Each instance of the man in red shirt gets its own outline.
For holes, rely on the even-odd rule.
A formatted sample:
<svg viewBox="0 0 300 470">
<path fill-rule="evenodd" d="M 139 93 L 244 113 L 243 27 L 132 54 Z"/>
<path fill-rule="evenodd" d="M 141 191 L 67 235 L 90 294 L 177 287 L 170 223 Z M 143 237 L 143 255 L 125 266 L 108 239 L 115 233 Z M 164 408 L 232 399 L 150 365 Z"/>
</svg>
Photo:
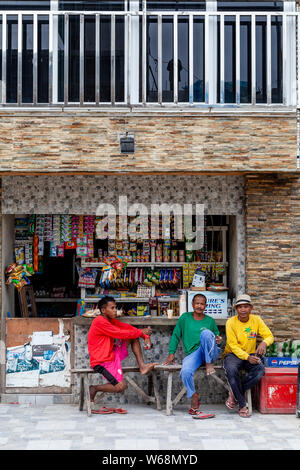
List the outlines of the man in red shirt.
<svg viewBox="0 0 300 470">
<path fill-rule="evenodd" d="M 89 388 L 91 402 L 93 402 L 97 392 L 115 393 L 119 393 L 125 390 L 127 386 L 123 378 L 121 363 L 128 355 L 127 346 L 130 344 L 137 361 L 141 374 L 146 374 L 150 372 L 157 363 L 144 364 L 140 343 L 138 338 L 142 336 L 149 349 L 151 346 L 150 336 L 152 332 L 150 327 L 139 329 L 131 325 L 116 320 L 117 314 L 117 306 L 115 300 L 111 297 L 106 296 L 97 303 L 101 314 L 96 318 L 93 321 L 88 334 L 88 349 L 90 357 L 90 364 L 93 369 L 103 375 L 109 383 L 95 386 L 91 385 Z"/>
</svg>

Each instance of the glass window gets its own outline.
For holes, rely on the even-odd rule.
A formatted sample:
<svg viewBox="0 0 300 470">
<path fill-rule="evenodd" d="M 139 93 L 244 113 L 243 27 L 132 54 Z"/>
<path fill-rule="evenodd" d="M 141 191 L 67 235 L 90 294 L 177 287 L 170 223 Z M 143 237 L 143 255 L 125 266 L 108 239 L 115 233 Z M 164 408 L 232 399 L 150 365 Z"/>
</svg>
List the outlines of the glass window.
<svg viewBox="0 0 300 470">
<path fill-rule="evenodd" d="M 164 16 L 162 23 L 162 100 L 165 102 L 172 102 L 174 98 L 174 84 L 173 77 L 174 79 L 173 63 L 174 59 L 173 54 L 174 50 L 173 33 L 173 17 Z M 178 67 L 178 71 L 181 69 Z"/>
<path fill-rule="evenodd" d="M 0 10 L 49 10 L 50 8 L 50 0 L 0 0 Z"/>
<path fill-rule="evenodd" d="M 158 1 L 147 0 L 147 10 L 152 11 L 158 10 L 179 11 L 189 11 L 206 10 L 206 1 L 189 0 L 191 1 L 172 0 L 168 0 Z M 140 8 L 142 8 L 142 2 L 140 2 Z"/>
<path fill-rule="evenodd" d="M 232 1 L 218 0 L 218 10 L 221 11 L 279 11 L 283 11 L 283 1 L 255 1 L 257 2 L 245 0 L 239 1 Z"/>
<path fill-rule="evenodd" d="M 33 99 L 33 16 L 24 16 L 23 19 L 23 32 L 22 67 L 22 103 L 32 103 Z"/>
<path fill-rule="evenodd" d="M 59 10 L 72 11 L 124 11 L 125 4 L 124 0 L 113 0 L 109 1 L 97 0 L 59 0 Z"/>
<path fill-rule="evenodd" d="M 38 76 L 38 103 L 48 103 L 49 74 L 49 18 L 40 16 L 38 19 L 38 58 L 37 62 Z"/>
<path fill-rule="evenodd" d="M 6 82 L 7 103 L 17 103 L 17 64 L 18 42 L 18 29 L 17 16 L 8 16 L 7 21 L 7 65 L 6 76 L 7 84 Z"/>
<path fill-rule="evenodd" d="M 148 16 L 147 21 L 147 102 L 158 102 L 158 40 L 158 36 L 157 17 Z"/>
<path fill-rule="evenodd" d="M 194 49 L 193 52 L 194 57 L 193 68 L 193 94 L 194 102 L 205 102 L 205 28 L 204 17 L 198 17 L 198 16 L 194 18 L 194 38 L 193 45 Z"/>
</svg>

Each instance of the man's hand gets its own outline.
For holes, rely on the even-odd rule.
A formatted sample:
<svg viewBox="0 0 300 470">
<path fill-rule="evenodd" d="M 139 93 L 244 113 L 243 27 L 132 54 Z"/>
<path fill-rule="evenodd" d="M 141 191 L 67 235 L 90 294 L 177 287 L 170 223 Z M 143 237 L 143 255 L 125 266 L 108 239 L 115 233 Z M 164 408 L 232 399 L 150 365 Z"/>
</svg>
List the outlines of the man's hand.
<svg viewBox="0 0 300 470">
<path fill-rule="evenodd" d="M 167 365 L 171 363 L 174 363 L 175 359 L 175 355 L 173 354 L 169 354 L 169 355 L 165 361 L 164 360 L 163 365 Z"/>
<path fill-rule="evenodd" d="M 264 355 L 266 352 L 266 344 L 265 342 L 261 342 L 257 348 L 255 353 L 259 355 Z"/>
<path fill-rule="evenodd" d="M 152 334 L 152 330 L 150 326 L 146 327 L 148 328 L 144 328 L 142 329 L 143 333 L 143 334 L 150 335 Z"/>
<path fill-rule="evenodd" d="M 222 343 L 222 337 L 218 335 L 216 337 L 216 342 L 218 345 Z"/>
<path fill-rule="evenodd" d="M 261 359 L 257 356 L 253 355 L 249 355 L 247 359 L 249 363 L 254 364 L 259 364 L 261 363 Z"/>
<path fill-rule="evenodd" d="M 152 345 L 150 337 L 149 338 L 145 338 L 144 342 L 145 344 L 145 349 L 150 350 L 152 347 Z"/>
</svg>

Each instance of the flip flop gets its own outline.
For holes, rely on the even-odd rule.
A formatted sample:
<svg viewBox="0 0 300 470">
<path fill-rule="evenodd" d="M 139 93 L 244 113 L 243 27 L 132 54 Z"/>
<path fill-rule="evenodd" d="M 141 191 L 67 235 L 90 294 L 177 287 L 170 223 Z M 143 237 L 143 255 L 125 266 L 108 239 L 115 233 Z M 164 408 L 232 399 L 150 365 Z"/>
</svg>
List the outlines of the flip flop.
<svg viewBox="0 0 300 470">
<path fill-rule="evenodd" d="M 192 418 L 197 419 L 207 419 L 215 417 L 215 414 L 210 413 L 206 413 L 199 411 L 194 415 L 193 414 Z"/>
<path fill-rule="evenodd" d="M 120 414 L 127 414 L 127 410 L 120 408 L 115 408 L 113 409 L 115 413 Z"/>
<path fill-rule="evenodd" d="M 92 409 L 91 412 L 93 414 L 110 414 L 114 413 L 114 409 L 110 408 L 106 408 L 105 406 L 101 408 L 97 410 L 98 409 Z"/>
<path fill-rule="evenodd" d="M 243 418 L 250 418 L 251 416 L 251 415 L 248 408 L 244 411 L 243 412 L 240 408 L 239 412 L 239 416 Z"/>
<path fill-rule="evenodd" d="M 226 407 L 231 410 L 235 410 L 234 409 L 237 403 L 233 401 L 232 401 L 228 398 L 225 403 Z"/>
</svg>

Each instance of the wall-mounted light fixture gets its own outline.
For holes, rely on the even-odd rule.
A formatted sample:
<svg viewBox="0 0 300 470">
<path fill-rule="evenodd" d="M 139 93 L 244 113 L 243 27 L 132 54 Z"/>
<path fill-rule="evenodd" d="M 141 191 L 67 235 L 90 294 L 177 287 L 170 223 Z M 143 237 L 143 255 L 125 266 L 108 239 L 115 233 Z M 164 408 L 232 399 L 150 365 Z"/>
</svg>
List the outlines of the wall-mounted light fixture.
<svg viewBox="0 0 300 470">
<path fill-rule="evenodd" d="M 123 154 L 131 154 L 135 153 L 135 139 L 133 134 L 129 134 L 127 131 L 125 134 L 121 134 L 119 135 L 120 149 L 120 153 Z"/>
</svg>

